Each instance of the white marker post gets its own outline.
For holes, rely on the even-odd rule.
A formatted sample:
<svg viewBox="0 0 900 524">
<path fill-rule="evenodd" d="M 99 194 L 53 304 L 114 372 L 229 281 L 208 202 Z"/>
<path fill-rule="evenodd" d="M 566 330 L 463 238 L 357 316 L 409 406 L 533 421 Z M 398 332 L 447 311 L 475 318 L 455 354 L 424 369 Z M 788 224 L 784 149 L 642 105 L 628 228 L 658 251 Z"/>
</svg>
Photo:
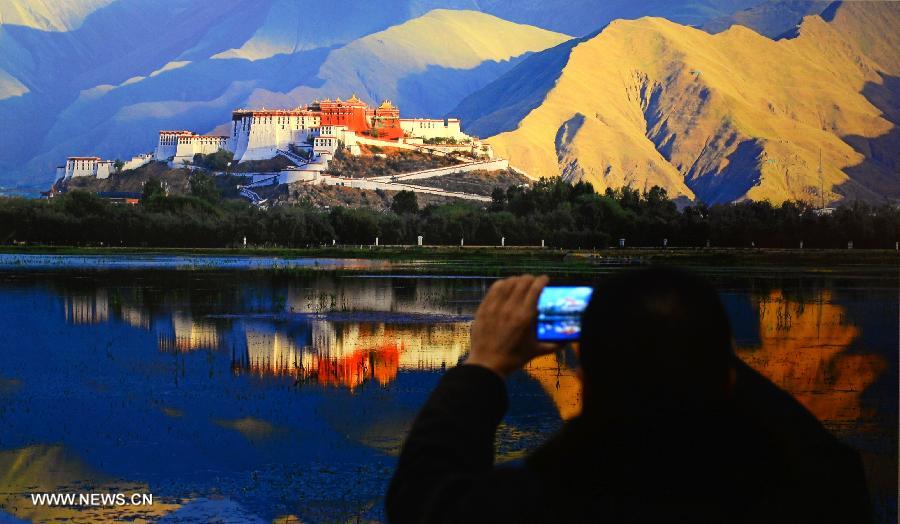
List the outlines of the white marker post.
<svg viewBox="0 0 900 524">
<path fill-rule="evenodd" d="M 501 240 L 501 247 L 505 247 L 505 237 L 502 237 Z"/>
<path fill-rule="evenodd" d="M 417 244 L 418 246 L 422 246 L 423 244 L 423 236 L 419 235 L 417 240 Z"/>
</svg>

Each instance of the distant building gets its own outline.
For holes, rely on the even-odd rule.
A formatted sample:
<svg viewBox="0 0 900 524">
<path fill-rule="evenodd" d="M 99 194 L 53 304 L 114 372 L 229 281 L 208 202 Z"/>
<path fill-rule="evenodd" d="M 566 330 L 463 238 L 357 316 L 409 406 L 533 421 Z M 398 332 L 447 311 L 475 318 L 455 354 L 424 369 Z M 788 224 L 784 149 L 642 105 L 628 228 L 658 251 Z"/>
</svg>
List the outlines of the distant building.
<svg viewBox="0 0 900 524">
<path fill-rule="evenodd" d="M 228 136 L 206 135 L 200 135 L 184 130 L 161 130 L 159 134 L 158 143 L 153 157 L 158 161 L 171 162 L 177 165 L 186 162 L 192 162 L 195 154 L 210 154 L 215 153 L 221 149 L 228 149 Z"/>
<path fill-rule="evenodd" d="M 59 178 L 72 179 L 70 178 L 90 176 L 102 179 L 108 178 L 111 173 L 115 172 L 115 161 L 109 160 L 103 160 L 99 157 L 94 156 L 88 157 L 71 156 L 67 158 L 66 166 L 57 167 L 57 175 L 63 175 Z"/>
<path fill-rule="evenodd" d="M 111 174 L 116 172 L 116 161 L 112 160 L 103 160 L 99 157 L 95 156 L 72 156 L 67 158 L 67 163 L 63 166 L 57 166 L 56 171 L 56 179 L 68 179 L 87 176 L 102 179 L 108 178 Z M 144 165 L 153 160 L 154 156 L 151 152 L 134 156 L 130 160 L 123 162 L 122 170 L 135 169 Z"/>
<path fill-rule="evenodd" d="M 291 144 L 304 144 L 315 129 L 321 125 L 321 114 L 305 109 L 289 110 L 247 110 L 243 109 L 235 110 L 232 115 L 232 135 L 229 140 L 228 149 L 234 152 L 235 161 L 271 159 L 275 156 L 278 149 L 287 150 Z"/>
<path fill-rule="evenodd" d="M 154 153 L 145 153 L 134 156 L 129 160 L 124 162 L 121 171 L 136 169 L 154 160 Z"/>
<path fill-rule="evenodd" d="M 154 158 L 158 161 L 167 162 L 174 158 L 177 152 L 178 138 L 180 136 L 194 134 L 190 131 L 184 130 L 161 130 L 159 133 L 158 143 L 154 153 Z"/>
<path fill-rule="evenodd" d="M 232 112 L 231 136 L 201 135 L 188 130 L 162 130 L 158 132 L 158 141 L 153 153 L 139 154 L 122 163 L 121 170 L 136 169 L 154 160 L 164 162 L 174 167 L 192 163 L 196 154 L 212 154 L 224 149 L 233 152 L 235 162 L 272 159 L 280 154 L 288 158 L 296 165 L 285 179 L 303 178 L 301 171 L 314 174 L 323 172 L 340 149 L 359 156 L 364 147 L 390 146 L 410 150 L 425 150 L 439 154 L 463 153 L 490 159 L 494 155 L 489 145 L 462 133 L 460 119 L 401 118 L 400 109 L 389 100 L 384 100 L 376 107 L 372 107 L 354 95 L 346 100 L 332 99 L 317 100 L 305 106 L 292 109 L 238 109 Z M 91 157 L 68 157 L 66 165 L 57 167 L 57 180 L 88 176 L 104 179 L 115 171 L 115 161 Z M 425 146 L 424 141 L 437 141 Z"/>
<path fill-rule="evenodd" d="M 317 100 L 306 106 L 293 109 L 238 109 L 232 113 L 232 131 L 228 147 L 233 152 L 235 161 L 259 160 L 273 158 L 279 150 L 288 150 L 291 145 L 307 147 L 311 144 L 317 151 L 338 143 L 352 151 L 357 141 L 377 140 L 394 142 L 417 139 L 452 138 L 460 141 L 470 138 L 461 131 L 459 119 L 400 119 L 400 110 L 388 100 L 373 108 L 354 95 L 349 100 Z"/>
<path fill-rule="evenodd" d="M 464 140 L 470 137 L 461 131 L 460 120 L 456 118 L 438 119 L 412 118 L 400 119 L 399 123 L 406 136 L 428 139 L 443 138 L 450 139 L 454 139 L 458 141 Z"/>
</svg>

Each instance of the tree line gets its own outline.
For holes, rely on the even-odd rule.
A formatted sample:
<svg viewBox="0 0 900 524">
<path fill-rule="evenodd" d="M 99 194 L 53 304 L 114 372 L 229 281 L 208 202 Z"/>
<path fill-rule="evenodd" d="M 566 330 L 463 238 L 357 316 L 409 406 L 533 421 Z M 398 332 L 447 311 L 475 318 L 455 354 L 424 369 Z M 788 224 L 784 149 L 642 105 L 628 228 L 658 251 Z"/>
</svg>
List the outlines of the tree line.
<svg viewBox="0 0 900 524">
<path fill-rule="evenodd" d="M 530 187 L 495 188 L 489 204 L 456 202 L 420 207 L 413 192 L 396 193 L 390 211 L 380 212 L 364 208 L 319 209 L 309 204 L 274 206 L 264 210 L 239 200 L 223 199 L 207 174 L 193 174 L 188 195 L 168 195 L 159 182 L 148 181 L 139 205 L 113 204 L 87 192 L 74 191 L 46 200 L 0 197 L 0 243 L 24 242 L 57 245 L 92 245 L 180 247 L 224 247 L 241 245 L 245 236 L 248 244 L 290 247 L 330 245 L 370 245 L 378 238 L 380 244 L 415 244 L 421 235 L 425 244 L 450 245 L 499 245 L 504 237 L 506 245 L 522 245 L 588 249 L 616 246 L 621 238 L 629 246 L 798 248 L 846 248 L 850 241 L 855 248 L 893 248 L 900 237 L 900 209 L 890 204 L 873 205 L 858 201 L 843 205 L 826 214 L 803 202 L 786 202 L 778 206 L 763 201 L 713 205 L 698 204 L 679 209 L 663 188 L 654 187 L 644 192 L 626 188 L 596 193 L 590 184 L 582 182 L 572 185 L 557 179 L 537 181 Z"/>
</svg>

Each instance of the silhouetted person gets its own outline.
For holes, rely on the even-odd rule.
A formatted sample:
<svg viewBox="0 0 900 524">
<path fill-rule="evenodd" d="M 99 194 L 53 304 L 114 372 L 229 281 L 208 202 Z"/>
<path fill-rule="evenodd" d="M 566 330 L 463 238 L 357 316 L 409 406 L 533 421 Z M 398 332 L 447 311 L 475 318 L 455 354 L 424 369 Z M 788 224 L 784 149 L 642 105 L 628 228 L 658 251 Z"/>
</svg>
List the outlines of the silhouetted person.
<svg viewBox="0 0 900 524">
<path fill-rule="evenodd" d="M 385 504 L 391 522 L 640 522 L 853 523 L 870 521 L 869 502 L 859 455 L 829 434 L 815 418 L 795 400 L 735 357 L 728 319 L 716 293 L 700 278 L 675 270 L 651 269 L 616 274 L 598 287 L 584 316 L 580 355 L 584 394 L 582 414 L 565 424 L 557 434 L 521 462 L 494 467 L 494 433 L 508 406 L 504 378 L 538 355 L 557 350 L 556 346 L 535 342 L 536 303 L 547 277 L 522 276 L 495 282 L 479 308 L 472 327 L 471 350 L 466 363 L 447 372 L 416 419 L 401 453 Z"/>
</svg>

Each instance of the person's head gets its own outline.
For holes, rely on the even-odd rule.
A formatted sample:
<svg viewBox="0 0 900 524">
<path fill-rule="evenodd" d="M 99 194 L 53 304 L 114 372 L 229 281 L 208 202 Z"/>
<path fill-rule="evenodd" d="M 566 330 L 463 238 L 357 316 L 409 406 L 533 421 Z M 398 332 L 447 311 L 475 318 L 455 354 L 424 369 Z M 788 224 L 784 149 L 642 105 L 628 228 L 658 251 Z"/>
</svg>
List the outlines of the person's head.
<svg viewBox="0 0 900 524">
<path fill-rule="evenodd" d="M 580 357 L 585 388 L 585 413 L 591 412 L 639 417 L 643 414 L 682 414 L 704 412 L 722 403 L 729 396 L 733 373 L 732 335 L 727 315 L 716 293 L 704 279 L 681 270 L 654 268 L 628 271 L 614 275 L 598 285 L 584 314 Z"/>
</svg>

